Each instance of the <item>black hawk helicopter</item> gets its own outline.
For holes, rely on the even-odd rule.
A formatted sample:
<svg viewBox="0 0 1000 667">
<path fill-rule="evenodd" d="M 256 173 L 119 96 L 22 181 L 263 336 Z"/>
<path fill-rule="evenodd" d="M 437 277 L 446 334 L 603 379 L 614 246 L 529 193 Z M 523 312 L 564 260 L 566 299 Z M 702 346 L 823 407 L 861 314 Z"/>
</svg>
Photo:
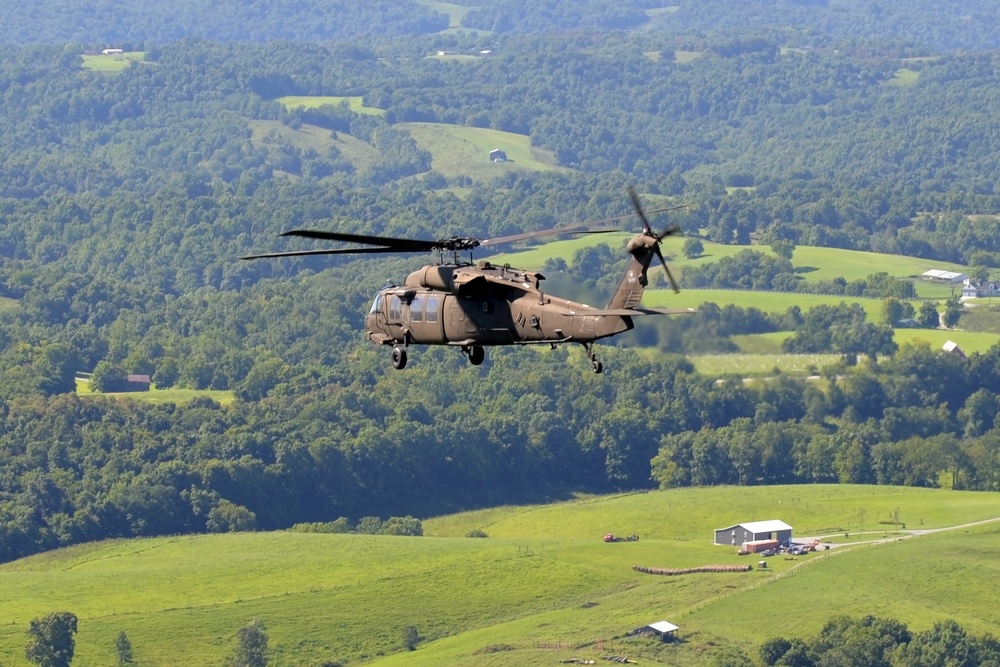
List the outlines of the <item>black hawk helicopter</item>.
<svg viewBox="0 0 1000 667">
<path fill-rule="evenodd" d="M 471 263 L 472 249 L 555 235 L 620 232 L 617 228 L 598 227 L 619 218 L 487 239 L 457 237 L 435 240 L 406 239 L 310 230 L 290 230 L 280 236 L 293 236 L 358 244 L 366 247 L 357 247 L 280 252 L 246 256 L 242 260 L 329 254 L 365 254 L 423 252 L 453 253 L 452 262 L 425 266 L 411 273 L 401 286 L 391 285 L 379 291 L 365 319 L 368 338 L 374 343 L 392 346 L 391 363 L 396 370 L 406 367 L 409 345 L 448 345 L 460 348 L 473 366 L 483 364 L 486 346 L 544 344 L 580 343 L 585 348 L 595 373 L 602 373 L 603 365 L 594 352 L 593 342 L 634 329 L 633 317 L 646 315 L 694 313 L 692 309 L 671 310 L 638 308 L 647 280 L 647 272 L 654 257 L 659 260 L 675 293 L 680 290 L 659 248 L 664 237 L 681 233 L 676 224 L 659 233 L 654 232 L 633 188 L 627 190 L 643 230 L 625 246 L 632 258 L 605 308 L 598 308 L 545 293 L 541 288 L 542 274 L 484 261 Z M 470 251 L 470 262 L 460 260 L 459 254 Z M 661 212 L 681 207 L 652 211 Z"/>
</svg>

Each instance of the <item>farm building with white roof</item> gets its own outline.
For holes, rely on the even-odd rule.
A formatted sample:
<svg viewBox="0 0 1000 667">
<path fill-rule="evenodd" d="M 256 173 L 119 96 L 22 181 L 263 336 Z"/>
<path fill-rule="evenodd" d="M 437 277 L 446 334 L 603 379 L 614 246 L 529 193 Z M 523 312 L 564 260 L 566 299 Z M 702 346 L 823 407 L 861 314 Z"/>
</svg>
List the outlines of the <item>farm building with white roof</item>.
<svg viewBox="0 0 1000 667">
<path fill-rule="evenodd" d="M 764 540 L 775 540 L 782 544 L 790 544 L 792 537 L 792 527 L 781 520 L 765 520 L 767 521 L 746 522 L 715 530 L 715 544 L 729 546 L 740 546 L 748 542 L 754 542 Z"/>
<path fill-rule="evenodd" d="M 962 273 L 940 270 L 926 270 L 922 275 L 923 278 L 936 282 L 951 283 L 961 283 L 968 279 L 967 275 Z"/>
</svg>

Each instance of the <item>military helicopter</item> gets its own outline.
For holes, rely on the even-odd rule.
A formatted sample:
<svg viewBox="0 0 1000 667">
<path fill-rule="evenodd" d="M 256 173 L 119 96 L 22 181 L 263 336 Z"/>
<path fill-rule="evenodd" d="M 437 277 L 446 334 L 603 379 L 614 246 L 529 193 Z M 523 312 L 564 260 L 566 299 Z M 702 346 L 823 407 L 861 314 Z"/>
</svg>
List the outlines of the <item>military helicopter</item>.
<svg viewBox="0 0 1000 667">
<path fill-rule="evenodd" d="M 601 374 L 604 366 L 594 352 L 594 342 L 634 329 L 633 317 L 647 315 L 693 313 L 692 309 L 671 310 L 638 308 L 647 280 L 647 272 L 654 257 L 658 258 L 675 293 L 680 290 L 659 248 L 664 237 L 681 233 L 676 224 L 659 233 L 653 231 L 634 188 L 628 190 L 635 212 L 642 223 L 642 231 L 627 243 L 626 249 L 632 258 L 605 308 L 598 308 L 548 294 L 541 289 L 542 274 L 484 261 L 472 264 L 471 250 L 548 236 L 616 232 L 620 229 L 597 226 L 629 216 L 490 239 L 463 237 L 427 240 L 374 236 L 311 230 L 290 230 L 280 235 L 350 243 L 367 246 L 269 253 L 248 256 L 241 259 L 279 258 L 326 254 L 359 254 L 439 252 L 439 263 L 420 268 L 408 275 L 402 286 L 391 285 L 379 291 L 365 319 L 368 338 L 375 344 L 392 345 L 391 360 L 393 368 L 402 369 L 407 365 L 407 351 L 410 345 L 446 345 L 459 347 L 473 366 L 483 364 L 486 346 L 546 344 L 553 348 L 564 343 L 580 343 L 585 349 L 595 373 Z M 452 262 L 443 262 L 445 252 L 452 252 Z M 459 259 L 462 252 L 470 252 L 470 261 Z"/>
</svg>

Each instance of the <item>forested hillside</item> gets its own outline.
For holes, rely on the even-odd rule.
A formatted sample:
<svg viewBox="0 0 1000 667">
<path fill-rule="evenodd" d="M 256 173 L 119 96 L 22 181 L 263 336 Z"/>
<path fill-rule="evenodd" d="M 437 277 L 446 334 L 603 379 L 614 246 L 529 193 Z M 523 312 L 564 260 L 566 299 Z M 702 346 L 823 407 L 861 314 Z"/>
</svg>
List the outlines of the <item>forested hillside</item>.
<svg viewBox="0 0 1000 667">
<path fill-rule="evenodd" d="M 0 268 L 0 314 L 0 557 L 11 558 L 59 545 L 106 537 L 291 525 L 370 515 L 426 515 L 457 508 L 588 491 L 691 484 L 844 481 L 997 489 L 1000 346 L 964 361 L 918 345 L 898 350 L 889 328 L 848 305 L 768 316 L 750 307 L 704 307 L 699 315 L 645 329 L 607 355 L 609 374 L 593 378 L 578 351 L 497 350 L 481 369 L 466 367 L 452 349 L 422 352 L 406 372 L 389 374 L 387 360 L 361 340 L 360 322 L 375 291 L 426 259 L 239 261 L 250 253 L 313 247 L 276 236 L 294 227 L 429 238 L 470 235 L 484 238 L 627 213 L 629 183 L 650 199 L 689 207 L 656 220 L 725 244 L 757 242 L 792 251 L 797 244 L 893 252 L 968 264 L 989 274 L 1000 262 L 1000 140 L 994 120 L 998 54 L 967 40 L 953 4 L 914 5 L 896 40 L 794 31 L 686 32 L 654 28 L 675 16 L 637 2 L 618 15 L 646 29 L 608 33 L 596 3 L 578 4 L 570 24 L 542 37 L 511 25 L 488 38 L 464 32 L 417 36 L 440 29 L 438 15 L 417 3 L 369 3 L 325 33 L 271 32 L 266 16 L 318 31 L 340 7 L 240 5 L 261 20 L 231 20 L 219 10 L 193 22 L 197 7 L 168 24 L 159 7 L 114 25 L 129 32 L 134 63 L 86 53 L 116 37 L 68 20 L 37 26 L 47 45 L 30 46 L 13 8 L 0 64 Z M 820 380 L 784 377 L 754 385 L 699 376 L 685 358 L 643 361 L 627 345 L 660 346 L 676 353 L 726 348 L 729 336 L 764 331 L 790 331 L 793 351 L 827 351 L 846 356 Z M 519 133 L 563 168 L 535 173 L 511 161 L 482 178 L 433 171 L 435 156 L 399 123 L 422 121 Z M 229 390 L 237 397 L 229 408 L 203 398 L 182 406 L 75 397 L 75 374 L 94 372 L 150 374 L 157 387 Z M 751 253 L 689 273 L 692 283 L 793 291 L 801 285 L 792 265 Z M 566 289 L 609 290 L 624 254 L 592 250 L 553 270 Z M 913 287 L 873 269 L 866 281 L 829 280 L 813 290 L 906 300 Z M 356 112 L 347 102 L 289 109 L 278 99 L 293 96 L 360 97 L 385 115 Z M 788 8 L 789 16 L 869 10 L 833 2 Z M 514 10 L 508 2 L 466 13 L 469 22 Z M 562 4 L 517 5 L 527 21 Z M 940 39 L 911 30 L 932 23 Z M 46 32 L 81 25 L 86 35 Z M 993 11 L 977 4 L 960 16 Z M 698 3 L 708 13 L 725 3 Z M 98 11 L 95 26 L 112 26 Z"/>
<path fill-rule="evenodd" d="M 997 25 L 1000 10 L 989 0 L 899 0 L 889 3 L 872 3 L 865 0 L 678 0 L 665 3 L 659 0 L 623 0 L 612 5 L 600 0 L 540 0 L 532 3 L 519 0 L 462 1 L 453 4 L 463 9 L 458 29 L 475 34 L 557 34 L 573 31 L 643 30 L 698 38 L 721 31 L 745 34 L 749 31 L 792 37 L 795 46 L 816 46 L 831 39 L 869 39 L 896 40 L 944 51 L 993 49 L 1000 47 L 1000 36 L 987 27 Z M 393 36 L 437 33 L 449 27 L 449 18 L 436 3 L 413 0 L 379 0 L 361 3 L 339 0 L 332 2 L 273 0 L 215 3 L 204 0 L 187 0 L 166 5 L 149 1 L 81 5 L 63 0 L 42 0 L 34 4 L 7 2 L 3 7 L 5 20 L 0 27 L 0 44 L 37 44 L 90 43 L 138 48 L 149 42 L 165 42 L 192 37 L 216 40 L 264 42 L 274 40 L 323 41 L 372 36 Z"/>
</svg>

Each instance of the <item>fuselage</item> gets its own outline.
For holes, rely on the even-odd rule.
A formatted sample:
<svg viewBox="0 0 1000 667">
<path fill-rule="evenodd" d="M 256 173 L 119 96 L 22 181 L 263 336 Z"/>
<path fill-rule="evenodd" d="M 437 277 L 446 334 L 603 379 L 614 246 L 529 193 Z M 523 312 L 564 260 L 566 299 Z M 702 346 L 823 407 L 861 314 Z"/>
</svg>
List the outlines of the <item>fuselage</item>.
<svg viewBox="0 0 1000 667">
<path fill-rule="evenodd" d="M 544 293 L 538 288 L 543 277 L 536 273 L 481 262 L 478 266 L 446 265 L 425 267 L 409 275 L 403 286 L 386 288 L 379 292 L 366 318 L 366 326 L 370 340 L 383 344 L 429 344 L 494 346 L 498 345 L 592 341 L 626 331 L 634 327 L 630 317 L 599 315 L 600 309 Z"/>
</svg>

